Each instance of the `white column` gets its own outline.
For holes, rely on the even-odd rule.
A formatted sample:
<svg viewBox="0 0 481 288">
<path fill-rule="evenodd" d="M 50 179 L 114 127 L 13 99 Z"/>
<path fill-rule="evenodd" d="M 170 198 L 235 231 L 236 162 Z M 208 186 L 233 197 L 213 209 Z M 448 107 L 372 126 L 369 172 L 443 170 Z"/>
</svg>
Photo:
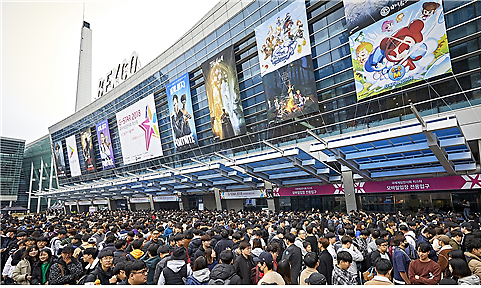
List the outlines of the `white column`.
<svg viewBox="0 0 481 288">
<path fill-rule="evenodd" d="M 343 171 L 342 174 L 342 178 L 344 186 L 344 193 L 346 204 L 346 208 L 348 214 L 351 210 L 357 211 L 357 205 L 355 195 L 355 191 L 352 171 L 348 170 L 350 171 Z"/>
<path fill-rule="evenodd" d="M 53 191 L 52 190 L 53 176 L 53 159 L 55 158 L 51 158 L 51 163 L 49 179 L 49 192 Z M 47 204 L 49 209 L 51 206 L 51 198 L 48 198 Z"/>
<path fill-rule="evenodd" d="M 110 210 L 112 210 L 111 207 L 111 199 L 109 198 L 107 198 L 107 203 L 109 211 Z"/>
<path fill-rule="evenodd" d="M 154 211 L 155 207 L 154 209 L 154 205 L 153 196 L 151 195 L 149 195 L 149 199 L 150 203 L 149 201 L 150 205 L 151 211 Z"/>
<path fill-rule="evenodd" d="M 215 198 L 216 206 L 217 211 L 222 211 L 222 207 L 220 195 L 220 189 L 216 188 L 214 188 L 214 194 Z"/>
<path fill-rule="evenodd" d="M 127 206 L 129 211 L 131 211 L 130 197 L 127 197 Z"/>
<path fill-rule="evenodd" d="M 28 206 L 27 204 L 28 213 L 30 213 L 31 199 L 32 190 L 33 180 L 34 166 L 32 161 L 31 164 L 31 171 L 30 180 L 28 196 Z"/>
<path fill-rule="evenodd" d="M 39 190 L 37 191 L 41 192 L 42 190 L 43 171 L 44 164 L 42 156 L 41 159 L 41 163 L 39 185 Z M 41 201 L 41 196 L 38 196 L 37 214 L 40 213 Z"/>
</svg>

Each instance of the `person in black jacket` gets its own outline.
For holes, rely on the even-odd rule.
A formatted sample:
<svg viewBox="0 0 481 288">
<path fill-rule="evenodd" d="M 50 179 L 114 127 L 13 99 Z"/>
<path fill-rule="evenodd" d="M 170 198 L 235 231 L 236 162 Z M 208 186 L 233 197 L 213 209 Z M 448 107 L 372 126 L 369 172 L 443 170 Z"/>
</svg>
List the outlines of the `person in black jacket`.
<svg viewBox="0 0 481 288">
<path fill-rule="evenodd" d="M 39 261 L 35 262 L 32 271 L 31 285 L 47 285 L 50 272 L 50 269 L 54 263 L 54 258 L 53 260 L 51 249 L 45 248 L 39 251 Z"/>
<path fill-rule="evenodd" d="M 373 251 L 370 256 L 371 261 L 370 266 L 372 267 L 376 267 L 376 262 L 380 259 L 384 259 L 389 260 L 392 264 L 392 260 L 390 254 L 389 255 L 388 250 L 389 244 L 388 246 L 388 241 L 383 238 L 379 238 L 375 241 L 378 248 L 378 250 Z"/>
<path fill-rule="evenodd" d="M 308 236 L 306 237 L 305 241 L 309 242 L 311 245 L 311 251 L 315 253 L 316 253 L 317 256 L 319 256 L 318 245 L 318 239 L 315 235 L 316 232 L 315 229 L 314 225 L 308 225 L 306 228 L 306 232 Z"/>
<path fill-rule="evenodd" d="M 194 229 L 193 232 L 194 237 L 193 238 L 190 242 L 187 249 L 188 254 L 190 258 L 193 258 L 194 254 L 197 250 L 198 248 L 202 246 L 201 235 L 201 230 L 197 229 Z M 195 263 L 195 259 L 191 259 L 191 263 Z"/>
<path fill-rule="evenodd" d="M 116 240 L 115 235 L 109 235 L 108 237 L 107 235 L 105 242 L 106 246 L 101 250 L 109 250 L 113 252 L 117 251 L 116 250 L 115 243 Z"/>
<path fill-rule="evenodd" d="M 82 275 L 83 271 L 82 266 L 79 261 L 72 256 L 74 249 L 72 245 L 68 245 L 62 249 L 61 256 L 50 268 L 49 280 L 48 281 L 50 285 L 55 285 L 76 284 L 76 280 Z"/>
<path fill-rule="evenodd" d="M 324 275 L 327 281 L 328 285 L 332 285 L 333 259 L 331 255 L 328 251 L 327 248 L 330 244 L 328 239 L 323 237 L 319 239 L 319 252 L 320 250 L 319 259 L 319 265 L 317 269 L 320 274 Z"/>
<path fill-rule="evenodd" d="M 127 241 L 124 239 L 120 239 L 115 242 L 115 246 L 116 250 L 114 252 L 114 262 L 117 258 L 118 259 L 123 256 L 127 255 L 128 254 L 124 251 L 127 247 Z"/>
<path fill-rule="evenodd" d="M 288 247 L 282 255 L 282 260 L 288 260 L 291 266 L 291 274 L 292 284 L 298 285 L 298 278 L 301 270 L 302 260 L 303 260 L 302 255 L 301 249 L 294 244 L 296 236 L 290 233 L 285 236 L 286 242 Z"/>
<path fill-rule="evenodd" d="M 221 252 L 227 249 L 227 248 L 232 249 L 232 248 L 234 244 L 233 240 L 229 239 L 229 235 L 227 230 L 222 230 L 221 233 L 222 239 L 216 243 L 216 245 L 214 248 L 216 255 L 220 255 Z"/>
<path fill-rule="evenodd" d="M 204 256 L 205 250 L 210 247 L 211 239 L 209 235 L 205 234 L 200 239 L 202 244 L 197 250 L 194 254 L 192 259 L 191 260 L 191 264 L 195 262 L 196 259 L 201 256 Z M 217 255 L 219 255 L 218 253 Z"/>
<path fill-rule="evenodd" d="M 112 250 L 103 250 L 99 255 L 99 264 L 95 268 L 87 277 L 84 283 L 93 283 L 97 284 L 96 281 L 98 279 L 101 285 L 107 285 L 116 283 L 116 278 L 112 278 L 113 274 L 112 267 L 114 256 Z"/>
<path fill-rule="evenodd" d="M 210 274 L 210 278 L 209 285 L 213 285 L 218 284 L 220 285 L 227 284 L 226 282 L 231 285 L 238 285 L 242 284 L 242 280 L 235 272 L 235 270 L 232 264 L 234 256 L 233 251 L 226 250 L 221 252 L 220 257 L 220 263 L 215 266 L 212 270 Z"/>
<path fill-rule="evenodd" d="M 283 254 L 286 248 L 286 245 L 284 241 L 285 230 L 282 228 L 278 228 L 277 230 L 277 234 L 271 239 L 270 243 L 274 243 L 278 245 L 279 249 L 279 251 L 278 255 L 276 259 L 274 259 L 277 263 L 281 261 L 282 257 Z"/>
<path fill-rule="evenodd" d="M 190 266 L 185 260 L 184 261 L 186 252 L 184 247 L 176 247 L 172 254 L 172 260 L 168 261 L 166 267 L 162 271 L 159 278 L 157 285 L 185 285 L 188 277 L 192 274 L 192 270 Z"/>
<path fill-rule="evenodd" d="M 125 266 L 125 272 L 126 278 L 118 285 L 141 285 L 146 283 L 147 279 L 148 270 L 144 261 L 135 259 Z"/>
<path fill-rule="evenodd" d="M 247 285 L 252 285 L 251 269 L 256 266 L 251 255 L 251 247 L 249 243 L 244 241 L 239 244 L 240 255 L 235 259 L 234 264 L 235 273 L 242 279 L 242 284 Z"/>
</svg>

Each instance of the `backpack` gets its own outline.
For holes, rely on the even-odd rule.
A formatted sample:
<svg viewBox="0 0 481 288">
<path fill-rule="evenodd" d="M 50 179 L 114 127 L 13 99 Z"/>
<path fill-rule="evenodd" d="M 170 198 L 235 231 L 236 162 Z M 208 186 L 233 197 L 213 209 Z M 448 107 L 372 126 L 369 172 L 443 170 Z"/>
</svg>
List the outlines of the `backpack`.
<svg viewBox="0 0 481 288">
<path fill-rule="evenodd" d="M 253 285 L 257 285 L 260 279 L 261 279 L 260 274 L 259 268 L 257 265 L 251 269 L 251 277 L 252 283 Z"/>
<path fill-rule="evenodd" d="M 200 282 L 192 275 L 187 278 L 186 286 L 187 285 L 207 285 L 208 283 L 209 282 L 205 282 L 203 283 Z"/>
<path fill-rule="evenodd" d="M 230 277 L 225 280 L 221 279 L 215 279 L 217 280 L 210 279 L 208 283 L 208 285 L 230 285 L 231 279 L 236 275 L 235 273 L 230 276 Z"/>
</svg>

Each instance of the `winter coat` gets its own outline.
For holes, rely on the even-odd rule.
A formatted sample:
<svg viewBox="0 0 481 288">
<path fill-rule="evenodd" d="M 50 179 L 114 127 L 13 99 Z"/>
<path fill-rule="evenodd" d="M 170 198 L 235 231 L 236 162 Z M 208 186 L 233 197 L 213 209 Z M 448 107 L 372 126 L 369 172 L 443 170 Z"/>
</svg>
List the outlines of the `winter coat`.
<svg viewBox="0 0 481 288">
<path fill-rule="evenodd" d="M 100 264 L 95 267 L 94 271 L 88 275 L 85 281 L 85 283 L 93 283 L 98 279 L 100 280 L 100 284 L 103 285 L 110 285 L 109 281 L 112 276 L 113 276 L 113 272 L 111 268 L 106 272 L 102 269 Z"/>
<path fill-rule="evenodd" d="M 230 284 L 233 285 L 240 285 L 242 284 L 242 280 L 235 272 L 235 270 L 233 266 L 228 264 L 220 263 L 214 267 L 210 273 L 210 280 L 214 280 L 220 279 L 226 281 L 224 280 L 230 279 Z"/>
<path fill-rule="evenodd" d="M 270 243 L 274 243 L 278 245 L 279 247 L 278 257 L 275 259 L 273 259 L 277 261 L 275 262 L 280 262 L 283 254 L 286 248 L 285 242 L 281 239 L 277 237 L 277 235 L 273 237 Z"/>
<path fill-rule="evenodd" d="M 193 258 L 191 259 L 191 263 L 194 263 L 197 258 L 201 256 L 204 256 L 205 250 L 203 247 L 204 246 L 200 246 L 197 250 L 193 255 Z M 219 257 L 219 254 L 216 255 Z"/>
<path fill-rule="evenodd" d="M 116 259 L 120 257 L 124 256 L 124 253 L 126 256 L 126 252 L 125 252 L 122 250 L 115 250 L 114 253 L 114 259 Z"/>
<path fill-rule="evenodd" d="M 291 265 L 291 272 L 292 284 L 297 285 L 298 285 L 298 277 L 301 271 L 301 268 L 303 259 L 301 249 L 299 249 L 295 244 L 291 244 L 285 251 L 282 255 L 282 260 L 288 260 Z"/>
<path fill-rule="evenodd" d="M 205 268 L 200 270 L 194 271 L 192 275 L 188 277 L 186 285 L 203 285 L 207 284 L 210 279 L 210 272 L 209 268 Z"/>
<path fill-rule="evenodd" d="M 167 262 L 167 266 L 163 269 L 158 281 L 157 285 L 185 285 L 183 279 L 187 280 L 190 275 L 192 275 L 192 271 L 190 265 L 183 260 L 171 260 Z"/>
<path fill-rule="evenodd" d="M 78 260 L 72 257 L 70 263 L 68 264 L 65 263 L 62 258 L 59 258 L 56 263 L 54 263 L 50 268 L 50 272 L 48 280 L 49 284 L 53 285 L 76 284 L 76 280 L 83 275 L 83 270 L 82 266 Z M 63 273 L 60 268 L 62 265 Z"/>
<path fill-rule="evenodd" d="M 448 253 L 454 249 L 449 245 L 446 245 L 442 247 L 441 248 L 438 255 L 438 265 L 440 265 L 441 271 L 443 274 L 445 271 L 448 267 Z"/>
<path fill-rule="evenodd" d="M 319 260 L 319 265 L 317 269 L 318 272 L 326 277 L 327 283 L 328 285 L 332 285 L 332 277 L 333 263 L 333 259 L 330 253 L 326 250 L 325 250 L 321 252 L 320 251 Z"/>
<path fill-rule="evenodd" d="M 216 255 L 220 255 L 220 253 L 228 248 L 232 249 L 232 248 L 234 244 L 233 240 L 232 240 L 228 238 L 222 238 L 222 239 L 218 241 L 214 247 L 214 252 L 215 250 Z"/>
<path fill-rule="evenodd" d="M 480 279 L 477 275 L 473 274 L 469 276 L 468 276 L 458 279 L 458 285 L 480 285 Z"/>
<path fill-rule="evenodd" d="M 172 256 L 166 256 L 157 263 L 155 268 L 155 272 L 153 280 L 154 283 L 157 283 L 163 270 L 166 266 L 168 261 L 172 260 Z"/>
<path fill-rule="evenodd" d="M 465 255 L 467 259 L 468 265 L 472 273 L 476 275 L 481 278 L 481 258 L 469 252 L 465 252 Z"/>
<path fill-rule="evenodd" d="M 22 259 L 16 266 L 12 274 L 12 277 L 18 284 L 23 285 L 30 285 L 30 281 L 28 279 L 27 281 L 27 276 L 31 276 L 32 274 L 32 266 L 29 260 L 27 259 Z"/>
<path fill-rule="evenodd" d="M 255 265 L 254 260 L 253 262 L 253 258 L 250 254 L 246 259 L 243 255 L 239 255 L 235 260 L 233 265 L 235 270 L 235 272 L 242 280 L 242 284 L 247 285 L 252 285 L 251 270 Z"/>
<path fill-rule="evenodd" d="M 210 243 L 210 247 L 214 247 L 215 249 L 215 246 L 217 243 L 218 242 L 222 239 L 222 236 L 218 234 L 217 234 L 213 236 Z"/>
<path fill-rule="evenodd" d="M 156 265 L 162 260 L 157 254 L 157 256 L 148 258 L 149 259 L 144 260 L 148 269 L 147 284 L 149 285 L 153 285 L 157 284 L 154 282 L 154 277 L 156 269 Z"/>
<path fill-rule="evenodd" d="M 187 251 L 190 258 L 193 258 L 194 253 L 202 246 L 202 242 L 200 239 L 200 237 L 197 237 L 192 239 L 188 246 Z M 193 262 L 196 260 L 194 258 L 194 261 L 190 261 Z"/>
<path fill-rule="evenodd" d="M 38 285 L 42 284 L 42 264 L 39 260 L 38 262 L 34 263 L 33 270 L 32 268 L 32 273 L 31 284 L 34 285 Z M 50 272 L 52 265 L 54 265 L 55 262 L 52 256 L 49 261 L 49 266 L 46 273 L 45 280 L 48 281 Z"/>
<path fill-rule="evenodd" d="M 259 255 L 263 252 L 265 251 L 261 248 L 256 248 L 251 251 L 251 252 L 254 258 L 255 257 L 259 257 Z"/>
<path fill-rule="evenodd" d="M 102 251 L 106 250 L 105 251 L 111 250 L 109 251 L 115 252 L 116 250 L 115 245 L 114 243 L 110 243 L 106 245 L 102 250 Z"/>
</svg>

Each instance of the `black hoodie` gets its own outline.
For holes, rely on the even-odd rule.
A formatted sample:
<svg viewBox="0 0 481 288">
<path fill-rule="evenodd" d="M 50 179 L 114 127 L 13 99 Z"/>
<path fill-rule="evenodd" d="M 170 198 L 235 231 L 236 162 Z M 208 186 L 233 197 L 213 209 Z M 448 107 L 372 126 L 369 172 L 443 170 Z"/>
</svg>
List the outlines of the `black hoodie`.
<svg viewBox="0 0 481 288">
<path fill-rule="evenodd" d="M 102 269 L 100 263 L 99 263 L 92 272 L 88 275 L 86 281 L 85 279 L 85 283 L 93 283 L 98 279 L 100 280 L 100 284 L 103 285 L 110 285 L 109 279 L 113 276 L 113 272 L 111 268 L 106 272 Z"/>
<path fill-rule="evenodd" d="M 240 277 L 236 274 L 233 266 L 228 264 L 220 263 L 215 266 L 212 270 L 210 274 L 210 278 L 211 280 L 215 280 L 220 279 L 226 281 L 224 280 L 230 279 L 231 286 L 232 285 L 242 285 L 242 281 Z"/>
</svg>

